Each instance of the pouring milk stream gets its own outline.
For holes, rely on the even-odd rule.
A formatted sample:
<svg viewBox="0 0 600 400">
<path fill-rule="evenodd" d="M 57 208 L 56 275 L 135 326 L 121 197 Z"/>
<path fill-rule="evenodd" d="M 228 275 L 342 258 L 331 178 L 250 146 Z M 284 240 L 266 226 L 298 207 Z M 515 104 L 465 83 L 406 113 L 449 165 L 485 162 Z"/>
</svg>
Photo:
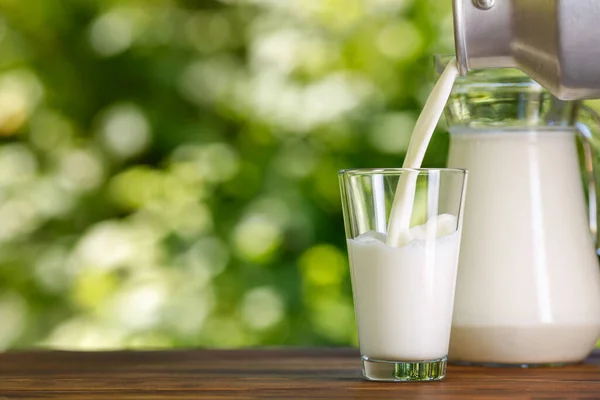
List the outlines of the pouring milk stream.
<svg viewBox="0 0 600 400">
<path fill-rule="evenodd" d="M 425 154 L 433 133 L 443 111 L 458 73 L 456 61 L 452 60 L 446 67 L 443 73 L 433 89 L 414 127 L 406 157 L 403 164 L 403 168 L 420 168 Z M 416 173 L 402 174 L 397 187 L 393 202 L 388 227 L 387 246 L 400 247 L 411 241 L 410 224 L 418 174 Z"/>
</svg>

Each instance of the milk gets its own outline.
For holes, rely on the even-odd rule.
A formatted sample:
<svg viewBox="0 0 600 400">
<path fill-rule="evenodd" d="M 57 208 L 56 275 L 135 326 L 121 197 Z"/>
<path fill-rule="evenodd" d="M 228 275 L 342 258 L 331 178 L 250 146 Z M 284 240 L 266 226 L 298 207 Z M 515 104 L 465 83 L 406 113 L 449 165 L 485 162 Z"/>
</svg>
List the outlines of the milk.
<svg viewBox="0 0 600 400">
<path fill-rule="evenodd" d="M 369 359 L 392 361 L 416 361 L 440 359 L 448 355 L 448 348 L 460 237 L 456 216 L 444 215 L 438 219 L 432 219 L 425 225 L 412 228 L 410 233 L 413 239 L 403 247 L 390 247 L 385 244 L 387 235 L 371 231 L 347 242 L 348 246 L 355 308 L 358 325 L 361 354 Z M 436 234 L 448 234 L 436 238 Z"/>
<path fill-rule="evenodd" d="M 588 225 L 574 135 L 572 130 L 520 131 L 456 132 L 452 136 L 448 165 L 469 169 L 468 203 L 464 213 L 462 243 L 449 360 L 496 363 L 538 363 L 579 361 L 587 355 L 600 335 L 600 271 Z"/>
<path fill-rule="evenodd" d="M 457 62 L 453 59 L 449 62 L 429 96 L 423 109 L 418 118 L 413 130 L 403 167 L 412 169 L 420 168 L 431 138 L 443 111 L 458 73 Z M 410 242 L 411 238 L 409 228 L 413 206 L 418 172 L 406 172 L 400 176 L 389 217 L 387 245 L 398 247 Z"/>
</svg>

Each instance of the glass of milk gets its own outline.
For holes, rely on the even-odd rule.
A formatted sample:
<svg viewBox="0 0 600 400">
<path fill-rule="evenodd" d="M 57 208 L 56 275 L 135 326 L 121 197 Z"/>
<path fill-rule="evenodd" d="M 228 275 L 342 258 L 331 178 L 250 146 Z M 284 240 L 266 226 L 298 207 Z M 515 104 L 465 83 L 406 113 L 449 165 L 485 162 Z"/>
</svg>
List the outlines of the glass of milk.
<svg viewBox="0 0 600 400">
<path fill-rule="evenodd" d="M 448 351 L 467 177 L 466 169 L 354 169 L 341 171 L 339 175 L 355 308 L 364 376 L 367 380 L 382 381 L 433 381 L 445 378 Z M 411 202 L 404 209 L 409 211 L 402 242 L 386 244 L 388 230 L 396 221 L 389 221 L 394 198 L 404 190 L 410 191 L 411 196 L 403 196 L 403 200 Z M 402 176 L 410 173 L 414 187 L 397 186 Z"/>
</svg>

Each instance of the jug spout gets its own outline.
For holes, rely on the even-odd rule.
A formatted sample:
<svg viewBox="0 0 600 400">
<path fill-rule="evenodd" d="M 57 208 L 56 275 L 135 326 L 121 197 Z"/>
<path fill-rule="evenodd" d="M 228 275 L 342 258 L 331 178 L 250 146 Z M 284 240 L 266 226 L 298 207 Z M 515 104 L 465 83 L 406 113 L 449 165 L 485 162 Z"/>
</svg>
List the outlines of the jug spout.
<svg viewBox="0 0 600 400">
<path fill-rule="evenodd" d="M 453 0 L 456 50 L 459 68 L 463 76 L 470 69 L 505 67 L 518 67 L 560 99 L 569 100 L 592 98 L 600 98 L 600 25 L 597 20 L 600 15 L 600 3 L 596 0 Z"/>
</svg>

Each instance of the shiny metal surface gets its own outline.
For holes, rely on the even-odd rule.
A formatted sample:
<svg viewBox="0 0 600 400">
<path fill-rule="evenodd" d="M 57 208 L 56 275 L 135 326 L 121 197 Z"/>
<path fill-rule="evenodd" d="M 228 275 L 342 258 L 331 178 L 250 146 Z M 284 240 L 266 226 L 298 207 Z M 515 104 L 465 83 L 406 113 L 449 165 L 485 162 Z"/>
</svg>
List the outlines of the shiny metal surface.
<svg viewBox="0 0 600 400">
<path fill-rule="evenodd" d="M 461 74 L 465 74 L 469 69 L 474 69 L 494 67 L 516 67 L 511 56 L 512 23 L 511 16 L 512 5 L 510 0 L 497 0 L 495 6 L 487 10 L 483 10 L 476 7 L 471 0 L 454 0 L 455 34 L 457 57 Z"/>
<path fill-rule="evenodd" d="M 457 56 L 460 71 L 463 75 L 470 69 L 501 67 L 518 67 L 561 99 L 568 100 L 591 98 L 600 98 L 600 0 L 496 0 L 491 8 L 482 9 L 480 0 L 454 0 L 455 37 Z"/>
</svg>

